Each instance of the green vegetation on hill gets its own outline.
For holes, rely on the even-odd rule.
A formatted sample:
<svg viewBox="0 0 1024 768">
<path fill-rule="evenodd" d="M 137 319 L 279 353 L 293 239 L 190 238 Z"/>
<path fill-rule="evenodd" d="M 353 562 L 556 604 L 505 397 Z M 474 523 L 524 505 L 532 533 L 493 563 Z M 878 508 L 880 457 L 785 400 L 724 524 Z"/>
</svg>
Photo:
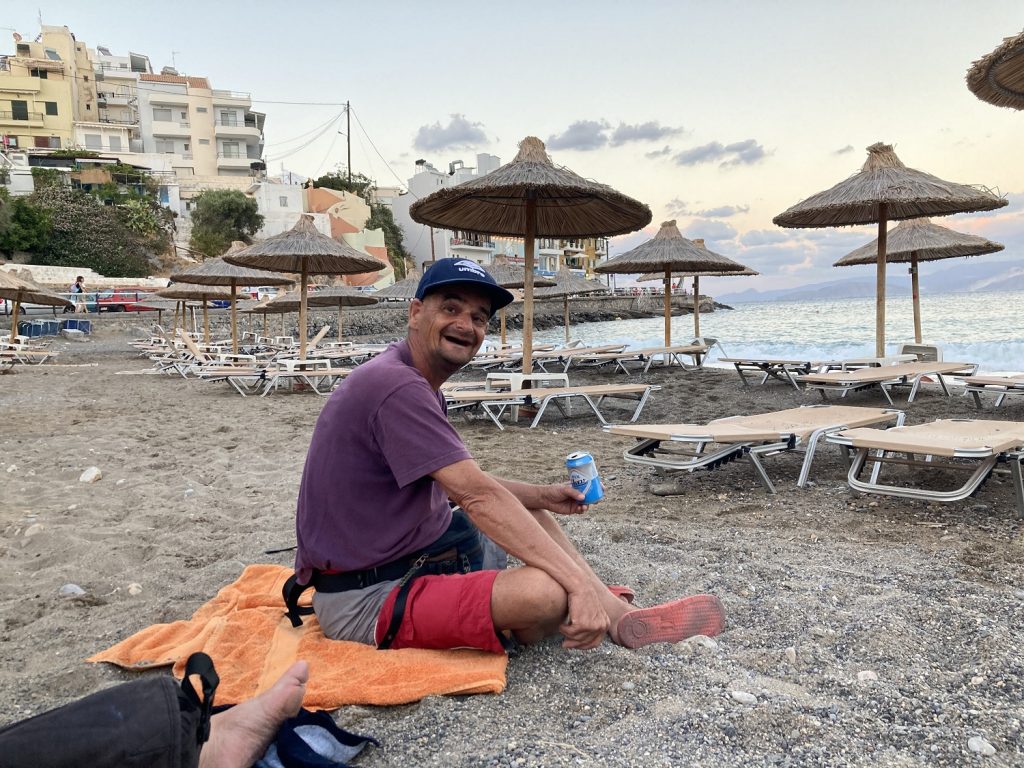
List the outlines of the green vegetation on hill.
<svg viewBox="0 0 1024 768">
<path fill-rule="evenodd" d="M 217 256 L 225 252 L 233 240 L 239 240 L 249 243 L 263 225 L 264 217 L 259 213 L 256 200 L 237 190 L 205 190 L 195 198 L 192 211 L 192 228 L 189 246 L 209 257 Z"/>
</svg>

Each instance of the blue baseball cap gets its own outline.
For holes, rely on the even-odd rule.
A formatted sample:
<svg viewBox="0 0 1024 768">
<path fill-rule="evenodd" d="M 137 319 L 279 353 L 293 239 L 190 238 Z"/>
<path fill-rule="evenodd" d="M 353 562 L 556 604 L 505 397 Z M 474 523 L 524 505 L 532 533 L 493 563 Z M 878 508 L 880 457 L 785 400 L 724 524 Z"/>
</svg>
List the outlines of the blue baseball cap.
<svg viewBox="0 0 1024 768">
<path fill-rule="evenodd" d="M 491 298 L 491 315 L 514 301 L 514 296 L 507 290 L 498 285 L 494 278 L 478 264 L 472 260 L 456 258 L 445 258 L 437 261 L 425 272 L 418 285 L 415 298 L 421 300 L 431 292 L 445 285 L 470 284 L 485 292 Z"/>
</svg>

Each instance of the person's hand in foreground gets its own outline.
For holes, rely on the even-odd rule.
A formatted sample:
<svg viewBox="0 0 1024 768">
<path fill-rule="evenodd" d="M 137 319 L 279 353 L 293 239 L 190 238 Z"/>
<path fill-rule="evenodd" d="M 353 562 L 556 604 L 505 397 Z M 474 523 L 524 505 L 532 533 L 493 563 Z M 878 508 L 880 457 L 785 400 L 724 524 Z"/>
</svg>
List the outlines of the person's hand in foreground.
<svg viewBox="0 0 1024 768">
<path fill-rule="evenodd" d="M 584 494 L 566 483 L 538 486 L 541 502 L 538 506 L 549 511 L 554 514 L 568 515 L 585 514 L 590 507 L 583 503 Z"/>
<path fill-rule="evenodd" d="M 611 628 L 611 619 L 591 585 L 585 583 L 581 589 L 567 593 L 567 602 L 568 614 L 566 619 L 558 629 L 564 638 L 563 648 L 583 650 L 599 646 Z"/>
</svg>

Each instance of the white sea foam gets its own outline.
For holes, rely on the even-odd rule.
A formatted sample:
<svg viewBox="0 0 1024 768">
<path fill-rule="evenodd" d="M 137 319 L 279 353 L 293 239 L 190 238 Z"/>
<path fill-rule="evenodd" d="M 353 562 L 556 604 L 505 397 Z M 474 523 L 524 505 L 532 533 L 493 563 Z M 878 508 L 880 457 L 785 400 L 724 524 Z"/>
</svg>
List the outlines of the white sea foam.
<svg viewBox="0 0 1024 768">
<path fill-rule="evenodd" d="M 875 301 L 861 298 L 830 301 L 755 303 L 737 305 L 734 309 L 700 315 L 701 334 L 719 339 L 727 355 L 715 350 L 710 365 L 719 356 L 776 357 L 819 360 L 874 356 Z M 1024 320 L 1016 314 L 1024 305 L 1024 292 L 946 294 L 922 297 L 923 341 L 941 347 L 945 361 L 977 362 L 983 372 L 1024 372 Z M 587 343 L 622 343 L 632 346 L 655 346 L 663 344 L 664 322 L 660 317 L 572 325 L 571 336 Z M 898 297 L 886 302 L 887 353 L 894 354 L 902 343 L 913 342 L 912 304 L 908 298 Z M 685 343 L 694 337 L 693 318 L 689 315 L 672 318 L 672 343 Z M 535 332 L 535 342 L 564 343 L 564 329 L 556 328 Z M 520 341 L 518 333 L 511 339 Z"/>
</svg>

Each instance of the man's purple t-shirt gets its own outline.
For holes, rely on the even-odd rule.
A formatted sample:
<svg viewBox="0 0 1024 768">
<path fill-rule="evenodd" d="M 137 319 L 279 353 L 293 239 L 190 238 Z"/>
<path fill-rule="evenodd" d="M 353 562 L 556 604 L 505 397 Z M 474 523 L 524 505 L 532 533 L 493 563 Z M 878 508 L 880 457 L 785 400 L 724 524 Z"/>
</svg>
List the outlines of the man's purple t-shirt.
<svg viewBox="0 0 1024 768">
<path fill-rule="evenodd" d="M 378 566 L 429 545 L 445 531 L 452 517 L 446 492 L 428 475 L 436 470 L 472 457 L 447 418 L 443 395 L 434 390 L 413 364 L 409 345 L 404 341 L 392 345 L 376 358 L 356 368 L 330 398 L 318 418 L 307 457 L 298 498 L 296 572 L 300 583 L 308 583 L 312 569 L 327 571 L 361 570 Z"/>
</svg>

